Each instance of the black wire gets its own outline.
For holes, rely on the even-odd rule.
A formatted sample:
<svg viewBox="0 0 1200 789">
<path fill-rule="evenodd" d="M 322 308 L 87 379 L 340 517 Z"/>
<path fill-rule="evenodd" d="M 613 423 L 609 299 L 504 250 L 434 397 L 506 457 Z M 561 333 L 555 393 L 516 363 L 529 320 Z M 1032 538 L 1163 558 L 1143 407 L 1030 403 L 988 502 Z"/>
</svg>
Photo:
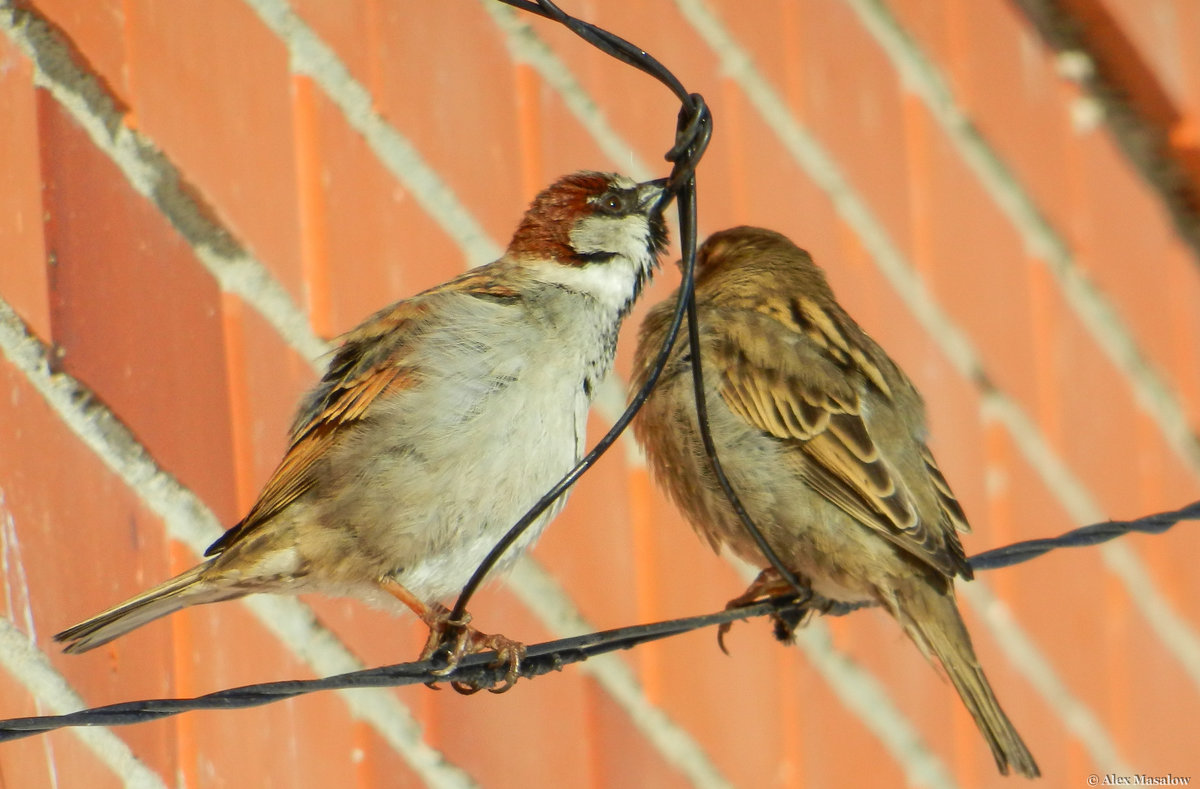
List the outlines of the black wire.
<svg viewBox="0 0 1200 789">
<path fill-rule="evenodd" d="M 188 711 L 250 708 L 319 691 L 451 682 L 488 688 L 503 681 L 507 666 L 491 667 L 492 653 L 466 656 L 455 670 L 444 677 L 433 673 L 442 662 L 424 661 L 362 670 L 320 679 L 265 683 L 224 690 L 191 699 L 163 699 L 126 702 L 60 715 L 0 720 L 0 743 L 71 726 L 111 726 L 151 721 Z M 826 615 L 841 615 L 871 604 L 844 604 L 807 598 L 799 603 L 795 598 L 780 597 L 717 613 L 604 631 L 529 646 L 518 676 L 532 678 L 608 652 L 625 649 L 713 625 L 767 615 L 798 615 L 812 605 Z M 1054 538 L 1025 541 L 979 554 L 968 560 L 975 570 L 999 569 L 1026 561 L 1055 549 L 1093 545 L 1130 533 L 1161 534 L 1182 520 L 1200 520 L 1200 500 L 1177 510 L 1128 521 L 1110 521 L 1077 528 Z"/>
<path fill-rule="evenodd" d="M 1129 533 L 1161 534 L 1182 520 L 1200 520 L 1200 500 L 1177 510 L 1148 516 L 1131 521 L 1108 521 L 1077 528 L 1057 537 L 1023 541 L 975 555 L 968 560 L 973 570 L 988 570 L 1011 566 L 1023 562 L 1059 548 L 1092 546 Z"/>
<path fill-rule="evenodd" d="M 691 354 L 693 387 L 698 423 L 704 448 L 714 474 L 727 499 L 769 563 L 790 586 L 803 598 L 812 594 L 783 563 L 767 542 L 765 537 L 745 509 L 725 474 L 710 432 L 702 365 L 702 354 L 696 305 L 694 298 L 687 301 L 689 348 Z"/>
<path fill-rule="evenodd" d="M 609 55 L 652 76 L 670 89 L 685 107 L 689 102 L 689 94 L 674 74 L 644 50 L 608 31 L 569 15 L 550 0 L 499 0 L 509 5 L 560 23 L 594 46 Z"/>
<path fill-rule="evenodd" d="M 479 687 L 490 687 L 502 682 L 508 665 L 494 666 L 492 653 L 466 656 L 451 673 L 441 676 L 433 673 L 442 663 L 436 660 L 392 665 L 355 671 L 324 678 L 263 683 L 223 690 L 193 698 L 124 702 L 61 715 L 18 718 L 0 721 L 0 743 L 66 727 L 125 725 L 152 721 L 190 711 L 252 708 L 320 691 L 389 687 L 437 683 L 462 683 Z M 751 606 L 704 615 L 599 632 L 532 645 L 521 660 L 519 677 L 532 678 L 602 654 L 630 648 L 704 627 L 749 617 L 799 611 L 794 602 L 786 598 L 774 598 Z"/>
</svg>

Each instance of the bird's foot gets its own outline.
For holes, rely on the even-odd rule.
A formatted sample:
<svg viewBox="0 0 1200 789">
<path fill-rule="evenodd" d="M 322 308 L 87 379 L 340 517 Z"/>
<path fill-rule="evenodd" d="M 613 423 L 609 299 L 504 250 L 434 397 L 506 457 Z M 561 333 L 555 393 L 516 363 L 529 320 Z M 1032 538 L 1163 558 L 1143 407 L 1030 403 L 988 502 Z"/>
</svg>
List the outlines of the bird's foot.
<svg viewBox="0 0 1200 789">
<path fill-rule="evenodd" d="M 487 687 L 488 692 L 503 693 L 510 689 L 519 677 L 521 662 L 526 652 L 526 645 L 498 634 L 485 634 L 470 626 L 471 614 L 465 614 L 461 620 L 451 619 L 451 612 L 440 604 L 433 604 L 422 618 L 430 629 L 429 637 L 420 655 L 420 660 L 430 660 L 436 654 L 444 652 L 446 656 L 446 665 L 431 672 L 437 676 L 446 676 L 454 672 L 463 658 L 469 655 L 495 651 L 496 659 L 489 667 L 507 666 L 502 685 Z M 469 695 L 485 688 L 472 683 L 452 681 L 451 686 L 460 693 Z M 432 688 L 436 688 L 435 683 L 426 683 Z"/>
<path fill-rule="evenodd" d="M 797 578 L 804 587 L 804 595 L 798 595 L 795 588 L 772 567 L 763 570 L 751 584 L 744 593 L 729 601 L 725 606 L 726 611 L 752 605 L 765 599 L 791 594 L 796 597 L 797 604 L 801 607 L 770 614 L 770 618 L 773 624 L 773 633 L 776 639 L 783 643 L 794 643 L 796 629 L 805 622 L 815 608 L 807 605 L 814 597 L 804 578 Z M 718 645 L 725 654 L 729 654 L 724 641 L 725 635 L 732 629 L 732 621 L 719 625 L 717 635 Z"/>
</svg>

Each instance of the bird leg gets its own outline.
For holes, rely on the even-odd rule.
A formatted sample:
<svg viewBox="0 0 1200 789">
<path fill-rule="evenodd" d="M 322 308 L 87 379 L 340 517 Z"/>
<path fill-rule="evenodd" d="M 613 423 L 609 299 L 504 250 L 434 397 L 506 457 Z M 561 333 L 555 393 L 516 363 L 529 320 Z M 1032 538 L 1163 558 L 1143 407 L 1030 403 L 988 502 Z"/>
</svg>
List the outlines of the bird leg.
<svg viewBox="0 0 1200 789">
<path fill-rule="evenodd" d="M 526 652 L 526 645 L 498 634 L 485 634 L 470 626 L 471 617 L 468 612 L 459 620 L 451 619 L 451 611 L 439 603 L 427 605 L 398 583 L 390 579 L 381 583 L 382 588 L 410 608 L 429 628 L 429 637 L 419 657 L 420 661 L 429 660 L 445 647 L 447 664 L 431 673 L 442 677 L 453 672 L 463 658 L 469 655 L 494 651 L 497 656 L 491 667 L 507 666 L 503 685 L 498 688 L 488 687 L 489 692 L 501 693 L 510 689 L 519 677 L 520 663 Z M 455 690 L 466 695 L 478 692 L 483 687 L 461 682 L 451 682 Z M 438 689 L 434 683 L 426 683 L 430 688 Z"/>
<path fill-rule="evenodd" d="M 773 632 L 776 639 L 783 643 L 793 643 L 795 630 L 807 617 L 813 609 L 805 605 L 814 597 L 804 578 L 798 578 L 805 590 L 805 594 L 797 595 L 794 587 L 772 566 L 760 572 L 744 593 L 729 601 L 725 606 L 726 611 L 751 605 L 765 599 L 791 594 L 796 596 L 801 609 L 774 613 L 770 615 L 774 628 Z M 724 643 L 724 637 L 731 630 L 732 622 L 726 622 L 719 625 L 717 637 L 719 646 L 726 655 L 730 654 Z"/>
</svg>

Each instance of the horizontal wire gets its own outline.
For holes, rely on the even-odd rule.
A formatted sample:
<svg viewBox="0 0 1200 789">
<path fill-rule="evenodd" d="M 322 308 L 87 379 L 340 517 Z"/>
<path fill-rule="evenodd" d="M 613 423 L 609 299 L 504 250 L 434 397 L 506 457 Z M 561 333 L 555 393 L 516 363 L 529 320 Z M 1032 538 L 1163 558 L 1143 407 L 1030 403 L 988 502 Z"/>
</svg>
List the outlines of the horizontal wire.
<svg viewBox="0 0 1200 789">
<path fill-rule="evenodd" d="M 970 558 L 969 562 L 973 570 L 988 570 L 1011 566 L 1023 562 L 1059 548 L 1093 546 L 1130 533 L 1161 534 L 1182 520 L 1200 520 L 1200 500 L 1176 510 L 1147 516 L 1135 520 L 1123 521 L 1107 521 L 1074 529 L 1057 537 L 1027 540 L 983 552 Z"/>
<path fill-rule="evenodd" d="M 241 709 L 259 706 L 320 691 L 403 686 L 417 684 L 458 683 L 476 687 L 492 687 L 502 682 L 508 665 L 493 665 L 494 652 L 466 656 L 453 671 L 443 675 L 435 673 L 445 663 L 438 659 L 366 669 L 314 680 L 295 680 L 248 685 L 186 699 L 163 699 L 123 702 L 62 715 L 19 718 L 0 721 L 0 743 L 68 727 L 125 725 L 151 721 L 189 711 Z M 598 632 L 529 646 L 518 673 L 521 678 L 530 679 L 594 657 L 715 625 L 763 616 L 796 617 L 813 607 L 827 615 L 841 615 L 873 603 L 849 604 L 825 601 L 815 595 L 801 604 L 795 597 L 779 597 L 720 612 Z M 968 560 L 975 570 L 999 569 L 1024 562 L 1060 548 L 1091 546 L 1131 533 L 1161 534 L 1183 520 L 1200 520 L 1200 500 L 1176 510 L 1127 521 L 1108 521 L 1075 529 L 1054 538 L 1024 541 L 976 555 Z"/>
</svg>

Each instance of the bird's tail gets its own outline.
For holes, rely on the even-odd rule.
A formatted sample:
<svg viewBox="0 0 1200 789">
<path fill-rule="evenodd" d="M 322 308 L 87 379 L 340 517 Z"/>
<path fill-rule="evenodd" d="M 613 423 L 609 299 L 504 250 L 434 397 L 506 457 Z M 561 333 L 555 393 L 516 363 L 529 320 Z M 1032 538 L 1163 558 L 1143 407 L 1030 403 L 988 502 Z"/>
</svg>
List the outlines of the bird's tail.
<svg viewBox="0 0 1200 789">
<path fill-rule="evenodd" d="M 1010 765 L 1027 778 L 1040 777 L 1040 771 L 1030 752 L 999 704 L 974 652 L 969 635 L 959 613 L 952 593 L 942 594 L 931 587 L 924 585 L 895 591 L 900 608 L 900 619 L 907 633 L 927 655 L 933 654 L 939 660 L 981 733 L 988 743 L 1001 773 L 1007 775 Z"/>
<path fill-rule="evenodd" d="M 235 598 L 246 594 L 242 590 L 205 578 L 205 571 L 209 569 L 209 563 L 203 563 L 153 588 L 55 635 L 54 640 L 67 643 L 63 650 L 68 653 L 81 653 L 102 645 L 151 621 L 189 606 Z"/>
</svg>

